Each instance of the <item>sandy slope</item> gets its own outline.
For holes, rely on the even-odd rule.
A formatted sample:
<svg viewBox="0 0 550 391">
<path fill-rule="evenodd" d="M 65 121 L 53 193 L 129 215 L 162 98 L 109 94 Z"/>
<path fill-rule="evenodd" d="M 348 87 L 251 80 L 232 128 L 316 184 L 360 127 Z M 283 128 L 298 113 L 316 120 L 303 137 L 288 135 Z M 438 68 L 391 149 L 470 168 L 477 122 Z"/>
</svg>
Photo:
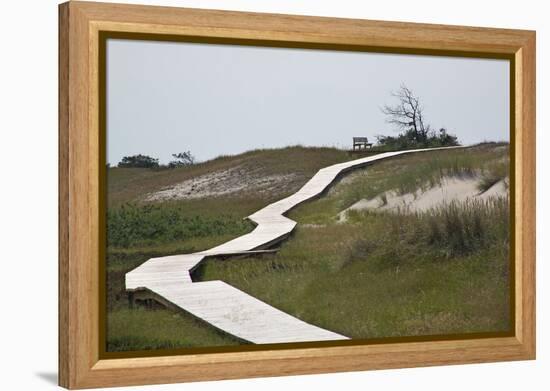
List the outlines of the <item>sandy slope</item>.
<svg viewBox="0 0 550 391">
<path fill-rule="evenodd" d="M 424 211 L 445 203 L 456 202 L 463 202 L 469 199 L 485 199 L 492 197 L 504 196 L 508 194 L 507 186 L 503 180 L 498 182 L 482 194 L 478 189 L 479 178 L 466 178 L 446 177 L 440 184 L 425 191 L 420 190 L 415 193 L 409 193 L 404 195 L 400 195 L 393 191 L 386 192 L 370 200 L 364 199 L 360 200 L 338 214 L 339 221 L 346 221 L 348 211 L 353 210 L 402 211 L 413 212 L 420 211 Z M 382 200 L 385 193 L 386 198 L 386 202 Z"/>
<path fill-rule="evenodd" d="M 291 181 L 296 175 L 292 174 L 282 175 L 263 175 L 259 170 L 253 171 L 248 170 L 244 167 L 238 166 L 227 169 L 216 171 L 189 179 L 145 196 L 144 201 L 159 201 L 189 199 L 195 199 L 209 197 L 216 197 L 228 195 L 244 191 L 253 192 L 268 192 L 273 191 L 273 189 Z"/>
</svg>

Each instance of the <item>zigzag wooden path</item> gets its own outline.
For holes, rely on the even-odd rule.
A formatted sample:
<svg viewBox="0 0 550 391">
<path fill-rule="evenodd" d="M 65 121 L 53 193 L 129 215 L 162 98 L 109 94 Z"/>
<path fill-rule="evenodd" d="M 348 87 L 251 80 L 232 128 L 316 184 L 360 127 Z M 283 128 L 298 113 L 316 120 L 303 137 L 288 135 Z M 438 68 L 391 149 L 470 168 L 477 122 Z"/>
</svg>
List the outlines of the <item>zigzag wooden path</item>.
<svg viewBox="0 0 550 391">
<path fill-rule="evenodd" d="M 249 295 L 222 281 L 192 282 L 190 274 L 206 257 L 236 255 L 267 248 L 285 239 L 296 226 L 296 222 L 283 215 L 303 202 L 322 194 L 337 177 L 350 170 L 355 169 L 376 161 L 405 154 L 454 148 L 458 147 L 447 147 L 389 152 L 337 164 L 321 169 L 298 191 L 292 195 L 269 205 L 249 216 L 250 220 L 257 224 L 254 231 L 207 250 L 196 253 L 153 258 L 126 274 L 126 289 L 131 291 L 140 290 L 147 290 L 167 302 L 242 340 L 259 344 L 316 341 L 349 339 L 344 336 L 307 323 Z"/>
</svg>

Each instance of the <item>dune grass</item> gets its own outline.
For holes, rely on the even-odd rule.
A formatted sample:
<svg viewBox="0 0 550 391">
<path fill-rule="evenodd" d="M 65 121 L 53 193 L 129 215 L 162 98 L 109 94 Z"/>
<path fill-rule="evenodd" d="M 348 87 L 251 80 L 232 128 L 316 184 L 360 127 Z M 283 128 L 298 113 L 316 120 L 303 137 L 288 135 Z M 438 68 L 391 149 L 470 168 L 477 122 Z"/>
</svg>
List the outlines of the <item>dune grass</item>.
<svg viewBox="0 0 550 391">
<path fill-rule="evenodd" d="M 500 159 L 487 164 L 484 168 L 481 177 L 481 179 L 478 185 L 478 189 L 482 192 L 486 191 L 502 179 L 507 187 L 508 185 L 507 177 L 509 176 L 510 168 L 509 159 Z"/>
<path fill-rule="evenodd" d="M 110 333 L 107 343 L 107 351 L 117 351 L 163 349 L 170 349 L 190 347 L 235 345 L 241 342 L 206 326 L 202 322 L 182 313 L 177 313 L 164 310 L 146 310 L 142 308 L 124 309 L 109 314 L 107 327 Z"/>
<path fill-rule="evenodd" d="M 478 177 L 498 166 L 500 175 L 506 175 L 505 166 L 508 160 L 508 144 L 487 143 L 471 148 L 424 152 L 400 156 L 378 162 L 364 169 L 354 171 L 345 176 L 322 197 L 312 202 L 307 203 L 290 212 L 289 217 L 301 223 L 310 224 L 324 224 L 336 221 L 338 213 L 362 199 L 371 199 L 381 195 L 383 204 L 384 192 L 392 190 L 401 195 L 414 192 L 419 189 L 426 189 L 441 184 L 442 179 L 446 177 Z"/>
<path fill-rule="evenodd" d="M 451 204 L 426 213 L 409 215 L 386 213 L 354 213 L 349 224 L 329 224 L 324 226 L 298 227 L 294 236 L 283 246 L 278 254 L 225 261 L 210 259 L 200 268 L 200 279 L 205 280 L 221 279 L 256 297 L 306 321 L 353 338 L 372 338 L 499 331 L 508 331 L 510 326 L 509 305 L 508 200 L 504 198 L 485 202 L 478 202 L 465 205 Z"/>
</svg>

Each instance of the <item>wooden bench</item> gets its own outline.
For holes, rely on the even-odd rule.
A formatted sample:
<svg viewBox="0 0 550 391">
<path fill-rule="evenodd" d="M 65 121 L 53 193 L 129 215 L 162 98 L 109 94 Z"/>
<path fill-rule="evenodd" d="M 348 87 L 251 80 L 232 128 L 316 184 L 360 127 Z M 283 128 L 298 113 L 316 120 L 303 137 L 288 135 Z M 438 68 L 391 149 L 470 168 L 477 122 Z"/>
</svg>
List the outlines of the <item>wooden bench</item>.
<svg viewBox="0 0 550 391">
<path fill-rule="evenodd" d="M 370 144 L 367 137 L 353 137 L 353 150 L 357 149 L 364 149 L 373 147 L 371 142 Z"/>
</svg>

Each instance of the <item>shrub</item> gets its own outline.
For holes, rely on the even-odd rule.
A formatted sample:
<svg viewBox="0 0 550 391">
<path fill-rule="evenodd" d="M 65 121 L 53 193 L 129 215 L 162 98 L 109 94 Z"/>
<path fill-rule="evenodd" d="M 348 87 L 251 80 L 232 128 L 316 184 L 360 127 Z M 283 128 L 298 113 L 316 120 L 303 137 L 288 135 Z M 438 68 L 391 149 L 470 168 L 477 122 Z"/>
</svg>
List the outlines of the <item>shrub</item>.
<svg viewBox="0 0 550 391">
<path fill-rule="evenodd" d="M 193 165 L 195 162 L 195 158 L 191 153 L 190 151 L 185 151 L 187 152 L 183 152 L 176 154 L 171 154 L 174 159 L 173 161 L 169 162 L 168 167 L 171 168 L 183 167 L 184 166 Z"/>
<path fill-rule="evenodd" d="M 153 158 L 149 156 L 145 155 L 137 154 L 139 155 L 127 156 L 122 158 L 121 162 L 118 163 L 118 167 L 125 168 L 152 168 L 159 167 L 158 159 Z"/>
<path fill-rule="evenodd" d="M 412 130 L 405 131 L 396 136 L 386 136 L 380 135 L 376 136 L 377 144 L 374 148 L 376 150 L 399 150 L 421 148 L 431 148 L 452 146 L 456 146 L 460 145 L 456 136 L 448 133 L 446 129 L 441 128 L 437 134 L 435 131 L 430 131 L 422 141 L 418 141 Z"/>
<path fill-rule="evenodd" d="M 191 215 L 177 205 L 163 204 L 157 205 L 153 204 L 141 205 L 128 203 L 118 207 L 109 208 L 107 214 L 107 231 L 108 245 L 116 247 L 131 247 L 139 245 L 146 245 L 164 243 L 175 241 L 181 241 L 192 238 L 226 234 L 239 235 L 248 232 L 252 223 L 230 215 L 222 215 L 215 217 L 205 217 L 198 215 Z"/>
</svg>

